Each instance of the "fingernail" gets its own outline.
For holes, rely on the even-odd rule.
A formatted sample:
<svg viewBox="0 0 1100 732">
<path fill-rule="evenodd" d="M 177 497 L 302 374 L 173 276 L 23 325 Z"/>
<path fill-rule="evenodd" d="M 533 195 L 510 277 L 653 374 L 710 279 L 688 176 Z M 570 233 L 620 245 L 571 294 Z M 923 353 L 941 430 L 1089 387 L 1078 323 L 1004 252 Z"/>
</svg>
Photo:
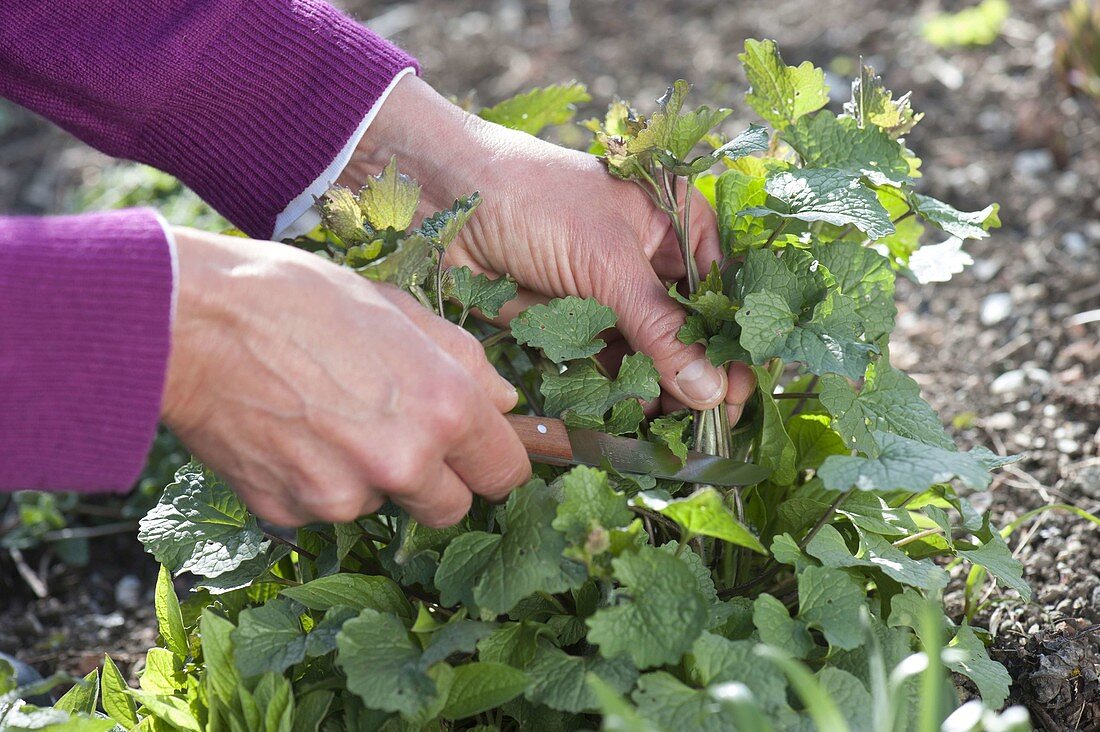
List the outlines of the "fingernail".
<svg viewBox="0 0 1100 732">
<path fill-rule="evenodd" d="M 727 404 L 727 416 L 728 422 L 731 427 L 736 426 L 742 415 L 744 406 L 743 404 L 731 405 Z"/>
<path fill-rule="evenodd" d="M 710 364 L 706 359 L 700 359 L 689 364 L 676 376 L 676 383 L 687 397 L 701 403 L 710 403 L 721 399 L 723 395 L 724 383 L 721 372 Z"/>
</svg>

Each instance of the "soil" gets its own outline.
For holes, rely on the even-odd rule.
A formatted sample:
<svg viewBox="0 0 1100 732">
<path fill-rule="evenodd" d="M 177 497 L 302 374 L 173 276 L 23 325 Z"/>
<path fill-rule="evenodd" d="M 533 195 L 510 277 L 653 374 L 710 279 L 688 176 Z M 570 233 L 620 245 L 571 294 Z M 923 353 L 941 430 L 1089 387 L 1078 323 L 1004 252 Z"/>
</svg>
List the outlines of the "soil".
<svg viewBox="0 0 1100 732">
<path fill-rule="evenodd" d="M 735 108 L 730 130 L 742 128 L 752 115 L 740 101 L 746 85 L 734 57 L 746 37 L 776 37 L 788 61 L 810 60 L 829 70 L 836 105 L 849 95 L 846 80 L 862 54 L 897 92 L 913 90 L 913 106 L 928 115 L 908 140 L 924 161 L 924 191 L 970 211 L 998 201 L 1004 226 L 988 240 L 965 245 L 975 264 L 949 282 L 918 288 L 902 281 L 893 359 L 913 375 L 963 446 L 979 444 L 1023 458 L 1001 472 L 989 490 L 970 498 L 1003 524 L 1039 506 L 1064 502 L 1100 514 L 1100 257 L 1100 112 L 1090 100 L 1070 97 L 1052 64 L 1066 0 L 1018 0 L 997 42 L 982 48 L 940 51 L 920 38 L 920 18 L 974 3 L 835 0 L 777 0 L 765 4 L 713 0 L 625 0 L 615 3 L 502 0 L 491 2 L 425 0 L 405 3 L 349 2 L 344 5 L 419 56 L 427 79 L 443 92 L 486 105 L 533 86 L 576 78 L 588 84 L 596 101 L 583 113 L 594 114 L 615 95 L 644 104 L 680 76 L 697 82 L 696 99 Z M 1014 674 L 1013 701 L 1028 705 L 1035 724 L 1051 730 L 1100 728 L 1100 632 L 1100 547 L 1096 527 L 1072 514 L 1051 510 L 1021 527 L 1009 539 L 1035 592 L 1031 602 L 993 590 L 974 621 L 994 631 L 994 651 Z M 153 638 L 148 602 L 133 610 L 117 607 L 114 591 L 123 574 L 135 575 L 147 595 L 156 573 L 132 539 L 116 537 L 92 544 L 95 555 L 115 557 L 90 572 L 60 570 L 49 576 L 51 599 L 33 600 L 7 558 L 0 558 L 0 584 L 7 598 L 0 612 L 0 650 L 16 651 L 45 671 L 82 672 L 104 649 L 125 661 L 137 660 Z M 27 114 L 0 106 L 0 211 L 59 211 L 65 189 L 96 174 L 107 160 Z M 963 609 L 960 577 L 947 598 L 957 615 Z"/>
</svg>

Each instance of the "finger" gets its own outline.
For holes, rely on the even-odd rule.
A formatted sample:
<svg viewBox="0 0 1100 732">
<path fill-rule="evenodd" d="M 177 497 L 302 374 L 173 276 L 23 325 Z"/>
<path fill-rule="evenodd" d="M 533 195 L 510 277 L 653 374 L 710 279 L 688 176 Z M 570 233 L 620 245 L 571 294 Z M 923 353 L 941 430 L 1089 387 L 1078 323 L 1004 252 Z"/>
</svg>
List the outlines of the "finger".
<svg viewBox="0 0 1100 732">
<path fill-rule="evenodd" d="M 472 502 L 472 494 L 466 484 L 447 464 L 437 463 L 437 467 L 427 482 L 415 490 L 403 492 L 400 496 L 394 495 L 392 499 L 420 523 L 432 528 L 444 528 L 458 523 L 468 512 Z"/>
<path fill-rule="evenodd" d="M 524 288 L 519 288 L 516 297 L 502 306 L 498 316 L 488 321 L 501 328 L 508 327 L 511 321 L 524 310 L 535 305 L 548 303 L 551 299 Z"/>
<path fill-rule="evenodd" d="M 677 335 L 685 320 L 685 312 L 670 296 L 644 256 L 639 250 L 637 256 L 614 262 L 605 262 L 591 276 L 598 300 L 609 306 L 619 315 L 618 327 L 633 348 L 650 355 L 661 377 L 662 387 L 681 402 L 695 409 L 707 409 L 719 403 L 726 394 L 726 371 L 715 368 L 707 359 L 703 348 L 697 344 L 687 345 L 678 340 Z M 632 283 L 632 287 L 622 287 L 623 281 Z"/>
<path fill-rule="evenodd" d="M 469 487 L 471 491 L 490 500 L 501 500 L 515 488 L 528 480 L 531 474 L 530 462 L 526 452 L 516 433 L 502 415 L 484 405 L 480 408 L 473 404 L 466 409 L 464 417 L 470 421 L 470 428 L 453 445 L 446 456 L 446 462 Z"/>
<path fill-rule="evenodd" d="M 749 366 L 740 362 L 732 362 L 727 367 L 727 374 L 728 386 L 726 398 L 729 426 L 735 426 L 743 414 L 744 406 L 756 391 L 756 380 L 755 375 Z"/>
<path fill-rule="evenodd" d="M 688 230 L 690 250 L 693 254 L 700 277 L 705 277 L 710 270 L 713 262 L 721 261 L 721 250 L 715 212 L 706 199 L 699 191 L 694 190 Z M 680 280 L 687 276 L 680 245 L 674 230 L 670 224 L 661 243 L 651 259 L 654 270 L 663 280 Z"/>
<path fill-rule="evenodd" d="M 417 326 L 443 350 L 458 361 L 475 379 L 498 411 L 504 413 L 514 408 L 518 400 L 516 389 L 496 371 L 486 358 L 484 350 L 479 341 L 467 331 L 437 316 L 426 309 L 410 296 L 395 287 L 380 288 L 387 298 L 392 302 Z"/>
</svg>

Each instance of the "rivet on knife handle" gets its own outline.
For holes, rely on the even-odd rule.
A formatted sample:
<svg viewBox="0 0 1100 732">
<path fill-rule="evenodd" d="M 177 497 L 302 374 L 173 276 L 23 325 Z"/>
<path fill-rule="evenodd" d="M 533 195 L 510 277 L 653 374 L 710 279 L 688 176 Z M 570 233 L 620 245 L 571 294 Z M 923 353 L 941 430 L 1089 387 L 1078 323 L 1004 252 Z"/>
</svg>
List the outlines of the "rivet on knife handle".
<svg viewBox="0 0 1100 732">
<path fill-rule="evenodd" d="M 548 462 L 552 464 L 571 464 L 573 460 L 573 452 L 566 426 L 560 419 L 512 414 L 506 414 L 506 418 L 517 434 L 529 455 L 545 458 L 539 462 Z"/>
</svg>

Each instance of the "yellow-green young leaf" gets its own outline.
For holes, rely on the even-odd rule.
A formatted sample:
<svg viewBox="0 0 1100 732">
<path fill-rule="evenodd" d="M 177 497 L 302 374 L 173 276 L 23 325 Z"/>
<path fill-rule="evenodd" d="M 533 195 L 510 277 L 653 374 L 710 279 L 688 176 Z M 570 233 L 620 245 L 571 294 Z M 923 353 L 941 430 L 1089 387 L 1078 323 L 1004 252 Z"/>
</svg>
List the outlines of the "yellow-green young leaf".
<svg viewBox="0 0 1100 732">
<path fill-rule="evenodd" d="M 203 732 L 186 699 L 169 696 L 161 696 L 151 693 L 133 690 L 129 692 L 145 707 L 148 713 L 169 725 L 169 729 L 175 728 L 192 732 Z"/>
<path fill-rule="evenodd" d="M 403 231 L 409 227 L 416 212 L 420 197 L 420 186 L 409 177 L 398 172 L 396 160 L 394 156 L 384 170 L 377 176 L 369 177 L 366 185 L 359 191 L 358 200 L 360 209 L 373 228 L 380 231 L 391 228 L 397 231 Z"/>
<path fill-rule="evenodd" d="M 557 507 L 555 517 L 552 522 L 553 528 L 562 533 L 573 543 L 583 541 L 591 530 L 600 528 L 609 529 L 622 527 L 631 523 L 633 515 L 629 509 L 625 495 L 612 489 L 604 471 L 579 465 L 562 477 L 563 500 Z"/>
<path fill-rule="evenodd" d="M 394 581 L 387 577 L 340 573 L 316 579 L 303 585 L 283 589 L 280 594 L 296 601 L 313 610 L 327 610 L 336 606 L 343 606 L 361 610 L 368 607 L 383 612 L 391 612 L 411 620 L 415 614 L 404 594 Z"/>
<path fill-rule="evenodd" d="M 786 422 L 786 429 L 797 453 L 796 470 L 800 472 L 817 468 L 830 455 L 848 453 L 848 449 L 839 433 L 830 427 L 831 417 L 821 414 L 797 414 Z"/>
<path fill-rule="evenodd" d="M 253 693 L 257 705 L 263 714 L 263 729 L 267 732 L 291 732 L 294 714 L 294 701 L 289 680 L 277 673 L 270 672 L 263 675 Z"/>
<path fill-rule="evenodd" d="M 142 690 L 154 694 L 172 694 L 183 688 L 186 682 L 182 670 L 182 660 L 172 652 L 163 648 L 151 648 L 146 655 L 145 667 L 139 679 L 139 684 Z"/>
<path fill-rule="evenodd" d="M 91 714 L 96 711 L 99 688 L 99 669 L 93 669 L 80 681 L 75 684 L 59 699 L 53 705 L 55 709 L 59 709 L 72 714 Z"/>
<path fill-rule="evenodd" d="M 988 45 L 994 42 L 999 36 L 1004 23 L 1010 15 L 1011 9 L 1007 0 L 984 0 L 976 5 L 965 8 L 955 13 L 938 13 L 927 20 L 922 27 L 922 33 L 925 39 L 936 46 L 943 47 L 978 45 Z"/>
<path fill-rule="evenodd" d="M 610 658 L 627 653 L 639 668 L 677 662 L 704 629 L 708 618 L 707 605 L 691 569 L 672 554 L 644 545 L 636 554 L 625 554 L 613 560 L 614 576 L 630 596 L 617 604 L 599 610 L 587 619 L 589 641 L 600 646 L 601 655 Z"/>
<path fill-rule="evenodd" d="M 650 422 L 649 427 L 650 433 L 671 450 L 680 460 L 682 464 L 686 464 L 688 453 L 688 446 L 685 440 L 685 433 L 692 420 L 692 416 L 689 414 L 683 417 L 669 416 L 664 416 L 656 418 Z"/>
<path fill-rule="evenodd" d="M 188 640 L 179 603 L 175 591 L 170 572 L 165 566 L 161 564 L 155 591 L 155 609 L 158 622 L 158 629 L 166 647 L 182 660 L 188 656 Z"/>
<path fill-rule="evenodd" d="M 524 672 L 501 663 L 473 662 L 456 668 L 447 700 L 442 712 L 444 718 L 455 720 L 471 717 L 507 703 L 524 691 L 528 682 L 527 676 Z"/>
<path fill-rule="evenodd" d="M 656 510 L 675 521 L 688 535 L 713 537 L 751 549 L 762 554 L 767 554 L 766 550 L 756 537 L 739 521 L 725 504 L 722 496 L 715 488 L 709 487 L 697 491 L 689 497 L 673 500 Z"/>
<path fill-rule="evenodd" d="M 724 250 L 736 255 L 748 251 L 753 245 L 762 246 L 770 235 L 770 229 L 762 218 L 740 215 L 744 210 L 765 207 L 767 195 L 765 189 L 766 175 L 751 176 L 739 170 L 731 169 L 722 173 L 717 179 L 714 189 L 714 203 L 716 208 L 720 235 Z"/>
<path fill-rule="evenodd" d="M 704 136 L 731 114 L 731 110 L 721 108 L 712 110 L 705 105 L 691 111 L 683 112 L 683 106 L 691 87 L 685 80 L 677 80 L 658 101 L 660 109 L 650 117 L 647 124 L 634 138 L 627 141 L 626 148 L 630 153 L 637 154 L 652 152 L 657 154 L 668 153 L 675 162 L 686 161 L 691 152 Z M 753 150 L 760 149 L 758 145 L 752 145 Z M 754 141 L 758 134 L 752 131 Z"/>
<path fill-rule="evenodd" d="M 745 43 L 745 52 L 738 55 L 752 89 L 745 99 L 756 112 L 778 130 L 782 130 L 802 117 L 825 106 L 828 101 L 828 91 L 823 70 L 815 68 L 810 62 L 804 62 L 796 68 L 785 64 L 774 41 L 747 39 Z"/>
<path fill-rule="evenodd" d="M 237 496 L 215 476 L 198 463 L 192 463 L 177 471 L 174 483 L 167 486 L 157 505 L 140 522 L 139 538 L 151 554 L 172 573 L 187 571 L 203 576 L 215 576 L 228 572 L 265 551 L 267 544 L 257 522 Z"/>
<path fill-rule="evenodd" d="M 317 200 L 316 205 L 320 213 L 323 226 L 330 232 L 338 237 L 345 247 L 363 244 L 370 238 L 364 228 L 364 219 L 357 200 L 350 190 L 342 186 L 333 186 Z"/>
<path fill-rule="evenodd" d="M 492 107 L 483 109 L 478 113 L 482 118 L 509 128 L 537 135 L 546 127 L 564 124 L 572 120 L 575 113 L 575 105 L 592 100 L 583 84 L 573 81 L 565 83 L 536 88 L 503 101 Z"/>
<path fill-rule="evenodd" d="M 130 729 L 137 725 L 139 721 L 136 711 L 136 707 L 128 685 L 116 665 L 110 657 L 105 655 L 101 675 L 101 687 L 102 707 L 111 719 L 126 729 Z"/>
<path fill-rule="evenodd" d="M 844 105 L 844 112 L 855 120 L 861 126 L 873 125 L 884 130 L 893 138 L 906 135 L 923 117 L 923 113 L 916 113 L 912 110 L 909 93 L 903 94 L 898 100 L 893 100 L 891 91 L 885 88 L 880 78 L 870 66 L 861 63 L 861 74 L 852 81 L 852 99 Z"/>
<path fill-rule="evenodd" d="M 512 334 L 519 343 L 539 348 L 551 360 L 560 363 L 570 360 L 586 358 L 599 352 L 607 344 L 597 337 L 599 333 L 615 325 L 617 318 L 611 309 L 593 300 L 570 296 L 565 298 L 551 300 L 548 304 L 531 306 L 511 321 Z"/>
<path fill-rule="evenodd" d="M 400 240 L 397 249 L 382 259 L 372 263 L 359 271 L 366 277 L 375 281 L 387 282 L 406 290 L 413 286 L 422 284 L 435 263 L 436 249 L 429 239 L 417 232 Z"/>
<path fill-rule="evenodd" d="M 209 608 L 204 608 L 200 622 L 203 656 L 206 672 L 207 698 L 219 700 L 230 706 L 237 695 L 237 689 L 241 682 L 234 658 L 234 652 L 231 634 L 235 628 L 231 622 L 217 615 Z"/>
</svg>

